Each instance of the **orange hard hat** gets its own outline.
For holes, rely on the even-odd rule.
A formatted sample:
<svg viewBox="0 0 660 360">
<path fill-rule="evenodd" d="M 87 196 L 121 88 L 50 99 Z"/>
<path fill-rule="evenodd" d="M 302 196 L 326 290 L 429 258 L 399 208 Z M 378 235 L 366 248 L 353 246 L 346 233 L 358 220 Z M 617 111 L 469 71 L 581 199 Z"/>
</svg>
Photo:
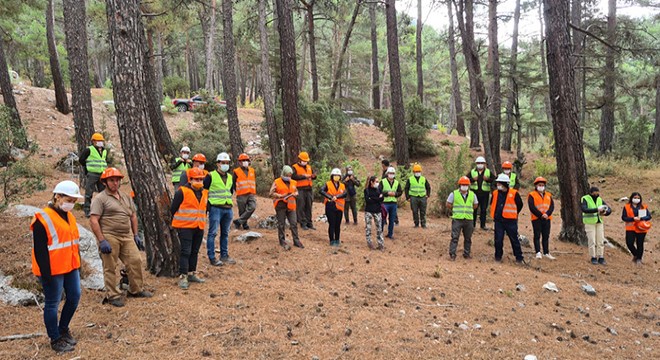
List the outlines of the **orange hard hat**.
<svg viewBox="0 0 660 360">
<path fill-rule="evenodd" d="M 245 153 L 241 153 L 238 157 L 238 161 L 250 161 L 250 159 L 249 155 Z"/>
<path fill-rule="evenodd" d="M 188 170 L 188 174 L 190 179 L 202 179 L 206 177 L 205 171 L 199 168 L 195 167 Z"/>
<path fill-rule="evenodd" d="M 539 177 L 541 176 L 537 177 L 534 181 L 534 185 L 536 185 L 538 183 L 547 183 L 547 180 L 543 177 Z"/>
<path fill-rule="evenodd" d="M 204 154 L 198 153 L 194 155 L 192 159 L 194 161 L 205 163 L 207 160 Z"/>
<path fill-rule="evenodd" d="M 308 162 L 310 161 L 310 158 L 308 153 L 303 151 L 304 152 L 300 152 L 298 157 L 301 161 Z"/>
<path fill-rule="evenodd" d="M 101 180 L 104 180 L 109 178 L 114 177 L 124 178 L 124 176 L 118 169 L 113 167 L 109 167 L 104 170 L 101 176 Z"/>
<path fill-rule="evenodd" d="M 419 164 L 415 164 L 413 167 L 413 172 L 421 172 L 422 170 L 422 166 Z"/>
<path fill-rule="evenodd" d="M 100 133 L 94 133 L 91 138 L 92 141 L 105 141 L 104 136 Z"/>
<path fill-rule="evenodd" d="M 505 169 L 512 169 L 513 166 L 511 162 L 507 161 L 506 161 L 502 164 L 502 168 Z"/>
<path fill-rule="evenodd" d="M 649 221 L 639 221 L 635 223 L 638 230 L 646 232 L 650 230 L 651 226 L 651 222 Z"/>
<path fill-rule="evenodd" d="M 461 185 L 470 185 L 470 180 L 467 176 L 463 176 L 458 180 L 458 184 Z"/>
</svg>

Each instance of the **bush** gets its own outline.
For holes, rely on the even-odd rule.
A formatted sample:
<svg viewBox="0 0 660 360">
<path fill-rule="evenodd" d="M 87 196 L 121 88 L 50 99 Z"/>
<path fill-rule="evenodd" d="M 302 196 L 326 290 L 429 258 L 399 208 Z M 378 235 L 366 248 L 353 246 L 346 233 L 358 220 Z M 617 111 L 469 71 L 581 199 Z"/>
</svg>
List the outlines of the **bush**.
<svg viewBox="0 0 660 360">
<path fill-rule="evenodd" d="M 108 89 L 113 89 L 113 84 L 111 80 L 112 79 L 107 78 L 104 83 L 103 86 L 103 88 Z"/>
<path fill-rule="evenodd" d="M 344 161 L 341 166 L 331 166 L 324 162 L 316 168 L 317 178 L 313 183 L 313 191 L 315 200 L 322 202 L 323 198 L 320 194 L 321 189 L 330 179 L 331 170 L 336 167 L 340 168 L 342 172 L 342 180 L 345 173 L 345 168 L 350 165 L 353 169 L 355 177 L 360 181 L 361 185 L 358 189 L 356 187 L 357 207 L 360 212 L 364 209 L 365 203 L 363 192 L 364 188 L 366 185 L 368 176 L 366 168 L 356 159 Z"/>
<path fill-rule="evenodd" d="M 172 104 L 172 100 L 169 96 L 165 96 L 162 101 L 161 105 L 163 109 L 163 113 L 164 112 L 168 114 L 173 115 L 177 114 L 177 110 L 173 103 Z"/>
<path fill-rule="evenodd" d="M 431 210 L 435 216 L 447 215 L 446 200 L 450 193 L 458 188 L 458 179 L 466 174 L 470 170 L 472 163 L 472 159 L 469 150 L 469 146 L 468 142 L 464 142 L 459 148 L 457 152 L 450 149 L 441 149 L 439 156 L 440 160 L 443 164 L 443 170 L 437 182 L 436 188 L 437 200 Z"/>
<path fill-rule="evenodd" d="M 415 157 L 434 156 L 438 154 L 438 149 L 428 137 L 428 133 L 431 127 L 435 122 L 436 117 L 435 113 L 432 109 L 424 107 L 418 97 L 414 97 L 411 101 L 406 104 L 406 131 L 408 139 L 408 143 L 409 153 L 411 157 Z M 383 129 L 387 134 L 390 141 L 394 148 L 394 127 L 391 112 L 383 120 Z"/>
<path fill-rule="evenodd" d="M 637 160 L 640 160 L 646 157 L 648 148 L 649 139 L 651 135 L 651 127 L 652 125 L 647 116 L 640 116 L 639 118 L 622 122 L 622 131 L 617 134 L 617 141 L 615 141 L 613 153 L 618 158 L 633 158 Z"/>
<path fill-rule="evenodd" d="M 24 128 L 12 128 L 11 121 L 12 111 L 10 108 L 0 104 L 0 163 L 6 163 L 12 159 L 11 152 L 12 148 L 25 148 L 27 144 L 25 144 L 26 135 Z"/>
<path fill-rule="evenodd" d="M 190 88 L 186 80 L 180 77 L 176 76 L 168 76 L 163 79 L 163 91 L 166 96 L 175 97 L 189 97 Z"/>
<path fill-rule="evenodd" d="M 46 187 L 44 181 L 43 169 L 45 166 L 42 162 L 31 159 L 32 155 L 36 152 L 36 148 L 33 148 L 28 156 L 15 162 L 10 163 L 4 168 L 0 169 L 0 188 L 2 188 L 2 199 L 0 202 L 0 211 L 4 210 L 11 202 L 17 201 L 25 197 L 30 195 L 35 191 L 43 191 Z"/>
</svg>

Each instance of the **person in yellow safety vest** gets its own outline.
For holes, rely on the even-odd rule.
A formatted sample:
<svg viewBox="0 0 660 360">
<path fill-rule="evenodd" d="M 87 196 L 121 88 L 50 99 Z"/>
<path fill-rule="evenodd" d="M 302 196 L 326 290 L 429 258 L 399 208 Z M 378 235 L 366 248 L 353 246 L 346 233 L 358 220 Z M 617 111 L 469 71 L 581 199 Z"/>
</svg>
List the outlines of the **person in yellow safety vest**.
<svg viewBox="0 0 660 360">
<path fill-rule="evenodd" d="M 195 168 L 190 171 L 190 184 L 179 188 L 175 193 L 170 210 L 173 217 L 172 225 L 177 231 L 181 244 L 180 249 L 179 272 L 179 287 L 184 290 L 188 289 L 190 283 L 203 283 L 206 282 L 195 274 L 198 260 L 198 255 L 204 235 L 204 229 L 206 221 L 206 213 L 208 202 L 208 190 L 203 189 L 203 182 L 206 175 L 202 169 Z"/>
<path fill-rule="evenodd" d="M 334 168 L 331 172 L 330 180 L 324 185 L 320 191 L 320 193 L 324 198 L 325 212 L 328 222 L 328 231 L 330 246 L 340 246 L 341 242 L 340 237 L 342 217 L 345 206 L 345 199 L 348 194 L 345 185 L 341 181 L 342 174 L 340 168 Z"/>
<path fill-rule="evenodd" d="M 397 198 L 401 196 L 403 192 L 402 188 L 397 180 L 395 179 L 396 171 L 394 167 L 389 167 L 386 172 L 386 178 L 381 181 L 379 185 L 379 189 L 384 196 L 383 203 L 389 218 L 388 225 L 388 234 L 385 236 L 394 241 L 393 235 L 395 219 L 397 218 Z"/>
<path fill-rule="evenodd" d="M 588 245 L 592 265 L 606 265 L 604 254 L 604 225 L 602 220 L 602 216 L 609 216 L 612 210 L 599 195 L 599 189 L 595 186 L 590 188 L 589 194 L 585 195 L 581 198 L 581 205 L 583 221 L 588 240 Z"/>
<path fill-rule="evenodd" d="M 286 242 L 285 231 L 286 222 L 288 220 L 293 239 L 294 246 L 304 249 L 304 245 L 299 240 L 297 225 L 297 212 L 296 214 L 297 203 L 296 198 L 299 194 L 297 188 L 297 182 L 291 179 L 294 170 L 289 166 L 284 165 L 280 177 L 274 180 L 269 192 L 269 196 L 273 199 L 273 205 L 275 209 L 278 226 L 278 234 L 279 244 L 286 250 L 290 250 L 290 245 Z"/>
<path fill-rule="evenodd" d="M 470 189 L 474 192 L 478 199 L 479 205 L 479 211 L 474 208 L 473 221 L 474 226 L 476 227 L 477 211 L 479 214 L 481 230 L 489 230 L 486 226 L 486 217 L 491 188 L 492 179 L 490 170 L 487 168 L 485 159 L 481 155 L 475 159 L 476 166 L 466 175 L 471 182 Z"/>
<path fill-rule="evenodd" d="M 235 168 L 233 172 L 234 174 L 236 193 L 236 200 L 239 212 L 239 218 L 233 221 L 234 226 L 238 229 L 242 228 L 245 230 L 249 230 L 248 221 L 256 209 L 256 179 L 255 170 L 250 166 L 251 160 L 247 154 L 243 153 L 239 155 L 238 160 L 240 166 Z"/>
<path fill-rule="evenodd" d="M 85 199 L 83 207 L 84 213 L 88 219 L 90 216 L 90 206 L 94 191 L 95 192 L 100 192 L 104 190 L 104 186 L 100 178 L 104 170 L 108 167 L 107 158 L 107 151 L 104 145 L 104 136 L 100 133 L 94 133 L 91 138 L 92 143 L 89 147 L 85 148 L 79 156 L 79 162 L 86 177 L 85 188 Z"/>
<path fill-rule="evenodd" d="M 652 216 L 647 204 L 643 202 L 640 192 L 634 192 L 630 195 L 628 203 L 624 206 L 621 219 L 625 224 L 626 245 L 633 256 L 632 262 L 638 266 L 642 266 L 642 259 L 644 251 L 644 241 L 647 233 L 650 229 Z"/>
<path fill-rule="evenodd" d="M 71 212 L 77 200 L 82 199 L 78 185 L 68 180 L 57 184 L 53 191 L 53 196 L 47 207 L 36 212 L 32 220 L 30 227 L 33 239 L 32 258 L 32 272 L 38 277 L 43 289 L 44 297 L 44 321 L 52 349 L 58 353 L 73 351 L 77 342 L 70 333 L 69 324 L 75 313 L 81 296 L 80 275 L 79 271 L 81 264 L 79 248 L 79 233 L 75 218 Z M 62 291 L 67 297 L 58 323 L 58 310 L 62 297 Z"/>
<path fill-rule="evenodd" d="M 507 175 L 508 177 L 509 175 L 510 182 L 509 186 L 510 188 L 518 190 L 520 186 L 519 182 L 517 178 L 517 174 L 512 171 L 513 167 L 513 164 L 509 161 L 505 161 L 502 165 L 502 173 Z"/>
<path fill-rule="evenodd" d="M 474 192 L 469 189 L 470 181 L 468 177 L 464 176 L 458 180 L 459 188 L 450 193 L 446 203 L 447 208 L 452 211 L 452 215 L 451 240 L 449 250 L 450 258 L 453 262 L 456 258 L 456 254 L 459 238 L 462 230 L 464 239 L 463 256 L 466 260 L 471 258 L 471 238 L 473 233 L 474 227 L 473 219 L 474 215 L 473 211 L 478 205 L 478 200 Z"/>
<path fill-rule="evenodd" d="M 181 176 L 185 174 L 186 170 L 192 168 L 192 161 L 190 158 L 190 148 L 186 146 L 183 146 L 180 151 L 180 156 L 175 158 L 170 165 L 170 169 L 172 170 L 172 176 L 171 180 L 174 187 L 175 191 L 179 188 L 180 184 Z"/>
<path fill-rule="evenodd" d="M 534 245 L 537 260 L 544 256 L 550 260 L 556 259 L 549 252 L 549 241 L 551 226 L 552 215 L 554 211 L 554 201 L 550 192 L 546 190 L 547 179 L 541 177 L 537 177 L 534 182 L 535 190 L 528 194 L 528 203 L 534 235 Z M 541 242 L 543 252 L 541 254 Z"/>
<path fill-rule="evenodd" d="M 208 173 L 204 180 L 204 188 L 209 190 L 208 199 L 209 205 L 209 227 L 207 237 L 207 255 L 212 266 L 220 266 L 226 264 L 235 264 L 235 260 L 230 257 L 228 253 L 228 237 L 233 216 L 233 206 L 232 195 L 235 191 L 235 183 L 231 174 L 229 174 L 231 161 L 230 157 L 225 151 L 217 155 L 216 161 L 217 165 L 217 169 Z M 217 234 L 218 228 L 220 226 L 220 260 L 216 259 L 215 254 L 215 238 Z"/>
<path fill-rule="evenodd" d="M 180 179 L 179 186 L 185 185 L 189 183 L 189 173 L 192 168 L 198 168 L 205 171 L 206 174 L 208 174 L 208 170 L 205 170 L 205 166 L 207 159 L 204 154 L 198 153 L 193 156 L 192 161 L 192 166 L 183 173 Z"/>
<path fill-rule="evenodd" d="M 491 217 L 493 218 L 495 226 L 494 238 L 495 252 L 495 261 L 501 262 L 503 254 L 503 241 L 505 233 L 509 238 L 517 264 L 525 264 L 520 242 L 518 238 L 518 215 L 523 207 L 523 202 L 517 190 L 508 188 L 509 180 L 508 176 L 504 174 L 500 174 L 496 179 L 497 189 L 493 194 L 490 211 Z"/>
<path fill-rule="evenodd" d="M 414 226 L 417 229 L 421 223 L 422 228 L 427 228 L 426 223 L 427 200 L 430 196 L 431 192 L 431 188 L 429 182 L 422 174 L 422 168 L 420 164 L 415 164 L 413 167 L 413 175 L 407 181 L 404 192 L 406 196 L 406 200 L 410 201 L 412 212 L 413 212 Z"/>
<path fill-rule="evenodd" d="M 293 172 L 292 179 L 296 181 L 299 194 L 297 198 L 297 219 L 303 230 L 317 230 L 313 225 L 312 213 L 313 203 L 313 180 L 315 180 L 317 176 L 309 164 L 310 158 L 308 152 L 301 152 L 298 157 L 299 161 L 298 163 L 292 165 Z"/>
</svg>

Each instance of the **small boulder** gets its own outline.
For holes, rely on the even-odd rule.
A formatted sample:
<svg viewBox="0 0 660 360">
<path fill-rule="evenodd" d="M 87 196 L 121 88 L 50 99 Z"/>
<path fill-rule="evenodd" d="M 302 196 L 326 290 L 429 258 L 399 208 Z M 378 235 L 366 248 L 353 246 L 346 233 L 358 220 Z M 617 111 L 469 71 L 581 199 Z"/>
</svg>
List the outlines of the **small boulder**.
<svg viewBox="0 0 660 360">
<path fill-rule="evenodd" d="M 595 296 L 596 294 L 596 290 L 589 284 L 584 284 L 583 286 L 582 284 L 582 288 L 588 295 Z"/>
<path fill-rule="evenodd" d="M 531 248 L 531 245 L 529 239 L 524 235 L 519 234 L 518 237 L 519 243 L 520 241 L 521 246 L 529 248 Z"/>
<path fill-rule="evenodd" d="M 556 284 L 552 282 L 547 282 L 547 283 L 543 285 L 543 288 L 550 291 L 555 292 L 559 292 L 559 290 Z"/>
<path fill-rule="evenodd" d="M 260 233 L 252 231 L 239 235 L 235 237 L 235 240 L 241 242 L 246 243 L 263 237 L 261 233 Z"/>
<path fill-rule="evenodd" d="M 262 229 L 268 229 L 272 230 L 277 229 L 277 220 L 274 214 L 266 218 L 258 223 L 257 228 Z"/>
</svg>

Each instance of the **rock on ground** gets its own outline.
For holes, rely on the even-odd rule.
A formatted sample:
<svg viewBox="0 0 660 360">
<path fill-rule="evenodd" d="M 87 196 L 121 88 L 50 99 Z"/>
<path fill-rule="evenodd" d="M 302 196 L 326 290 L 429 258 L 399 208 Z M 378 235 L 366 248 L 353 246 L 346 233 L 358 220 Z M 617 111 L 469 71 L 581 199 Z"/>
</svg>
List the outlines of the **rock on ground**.
<svg viewBox="0 0 660 360">
<path fill-rule="evenodd" d="M 234 239 L 237 241 L 246 243 L 263 237 L 261 233 L 251 231 L 237 236 L 236 235 Z"/>
</svg>

